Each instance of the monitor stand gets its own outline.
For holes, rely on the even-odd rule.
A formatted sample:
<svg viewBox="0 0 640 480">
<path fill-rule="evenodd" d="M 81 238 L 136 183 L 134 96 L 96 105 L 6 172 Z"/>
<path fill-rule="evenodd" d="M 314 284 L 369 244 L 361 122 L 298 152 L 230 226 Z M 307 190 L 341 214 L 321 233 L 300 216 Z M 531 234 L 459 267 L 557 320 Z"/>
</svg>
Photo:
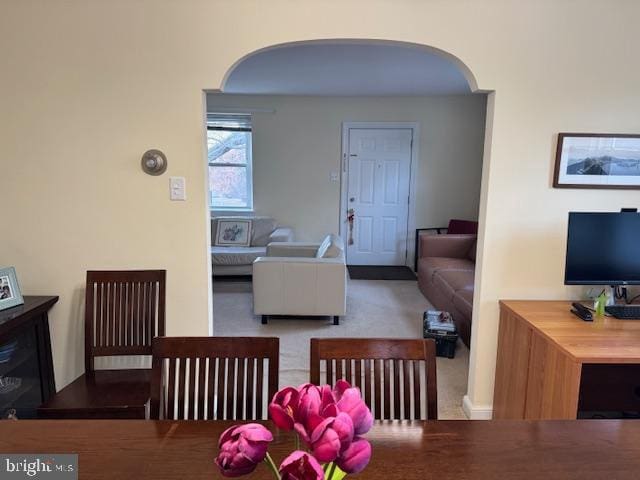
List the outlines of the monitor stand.
<svg viewBox="0 0 640 480">
<path fill-rule="evenodd" d="M 620 304 L 625 306 L 627 302 L 627 287 L 622 285 L 617 286 L 609 286 L 609 295 L 607 303 L 607 306 Z"/>
</svg>

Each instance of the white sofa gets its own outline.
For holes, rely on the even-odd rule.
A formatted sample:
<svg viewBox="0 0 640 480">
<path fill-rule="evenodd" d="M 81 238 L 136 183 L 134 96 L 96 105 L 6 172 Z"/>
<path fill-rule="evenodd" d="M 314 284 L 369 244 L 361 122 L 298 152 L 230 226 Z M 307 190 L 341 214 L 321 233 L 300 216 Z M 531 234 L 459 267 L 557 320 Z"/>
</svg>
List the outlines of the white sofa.
<svg viewBox="0 0 640 480">
<path fill-rule="evenodd" d="M 262 316 L 262 323 L 266 325 L 269 315 L 308 316 L 333 316 L 334 324 L 339 325 L 339 317 L 346 313 L 346 292 L 347 274 L 344 245 L 339 236 L 328 235 L 321 244 L 310 243 L 277 242 L 268 244 L 266 256 L 257 258 L 253 265 L 253 280 L 254 314 Z"/>
<path fill-rule="evenodd" d="M 252 275 L 252 265 L 255 259 L 266 255 L 267 245 L 271 242 L 293 242 L 293 232 L 291 228 L 278 225 L 274 218 L 263 216 L 245 216 L 241 217 L 221 216 L 211 218 L 211 237 L 212 241 L 211 252 L 212 271 L 214 276 Z M 249 246 L 215 246 L 218 219 L 223 220 L 252 220 L 251 241 Z"/>
</svg>

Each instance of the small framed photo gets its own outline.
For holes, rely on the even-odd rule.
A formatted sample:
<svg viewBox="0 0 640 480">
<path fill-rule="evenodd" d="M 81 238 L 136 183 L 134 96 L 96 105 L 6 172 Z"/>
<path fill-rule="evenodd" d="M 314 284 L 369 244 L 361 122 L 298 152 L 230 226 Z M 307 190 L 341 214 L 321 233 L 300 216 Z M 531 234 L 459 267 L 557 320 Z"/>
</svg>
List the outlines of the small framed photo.
<svg viewBox="0 0 640 480">
<path fill-rule="evenodd" d="M 252 221 L 250 220 L 225 220 L 219 219 L 217 223 L 216 242 L 216 246 L 250 246 Z"/>
<path fill-rule="evenodd" d="M 0 269 L 0 310 L 6 309 L 24 304 L 24 301 L 20 291 L 14 267 L 9 267 Z"/>
<path fill-rule="evenodd" d="M 558 139 L 555 163 L 554 181 L 553 186 L 557 188 L 625 189 L 640 189 L 640 135 L 618 134 L 559 133 Z"/>
</svg>

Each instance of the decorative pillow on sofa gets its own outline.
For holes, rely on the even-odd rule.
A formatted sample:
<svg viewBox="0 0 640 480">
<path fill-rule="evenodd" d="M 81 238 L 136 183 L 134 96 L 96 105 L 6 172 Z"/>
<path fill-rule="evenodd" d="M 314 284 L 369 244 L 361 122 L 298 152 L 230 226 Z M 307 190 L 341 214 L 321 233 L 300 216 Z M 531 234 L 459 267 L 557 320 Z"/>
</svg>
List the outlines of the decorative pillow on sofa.
<svg viewBox="0 0 640 480">
<path fill-rule="evenodd" d="M 251 246 L 266 246 L 271 241 L 270 236 L 274 230 L 279 226 L 277 222 L 273 217 L 258 216 L 254 216 L 252 225 L 252 239 Z"/>
<path fill-rule="evenodd" d="M 335 258 L 339 257 L 342 253 L 344 249 L 343 244 L 341 238 L 333 234 L 329 234 L 325 238 L 318 249 L 316 254 L 316 258 Z"/>
<path fill-rule="evenodd" d="M 243 246 L 248 247 L 251 243 L 251 235 L 252 219 L 247 219 L 218 218 L 217 221 L 217 229 L 215 239 L 215 246 Z"/>
</svg>

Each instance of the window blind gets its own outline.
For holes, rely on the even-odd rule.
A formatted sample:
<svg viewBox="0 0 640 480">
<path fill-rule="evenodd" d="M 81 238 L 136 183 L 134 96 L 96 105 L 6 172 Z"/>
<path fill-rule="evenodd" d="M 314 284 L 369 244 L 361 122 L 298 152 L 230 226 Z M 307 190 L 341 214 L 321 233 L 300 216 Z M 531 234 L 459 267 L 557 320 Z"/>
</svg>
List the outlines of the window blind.
<svg viewBox="0 0 640 480">
<path fill-rule="evenodd" d="M 251 119 L 252 121 L 251 115 L 243 114 L 238 114 L 222 113 L 218 114 L 210 113 L 207 116 L 207 129 L 212 130 L 242 131 L 251 132 L 252 128 Z"/>
</svg>

